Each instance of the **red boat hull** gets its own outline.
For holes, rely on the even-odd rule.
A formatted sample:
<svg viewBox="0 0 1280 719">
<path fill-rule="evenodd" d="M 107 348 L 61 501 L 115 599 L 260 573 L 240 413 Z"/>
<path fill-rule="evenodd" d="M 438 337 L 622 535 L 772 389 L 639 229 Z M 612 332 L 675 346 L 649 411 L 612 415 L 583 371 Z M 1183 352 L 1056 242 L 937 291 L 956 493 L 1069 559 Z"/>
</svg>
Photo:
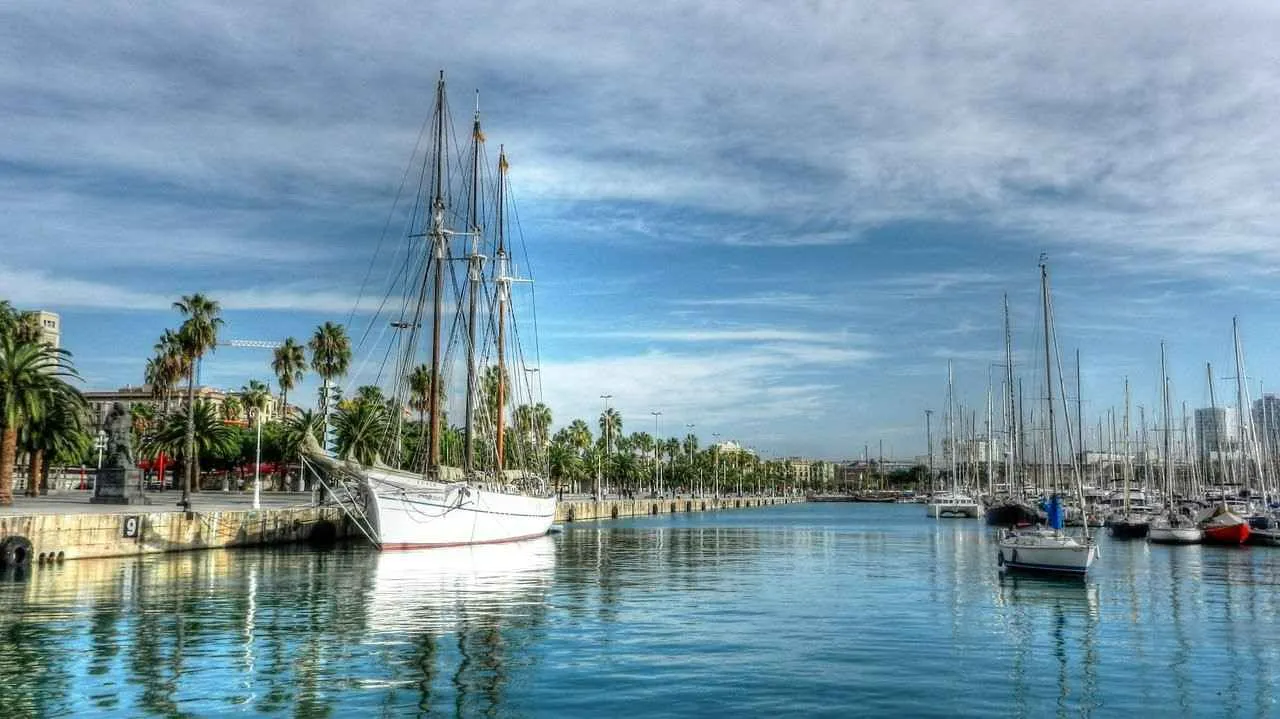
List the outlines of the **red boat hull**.
<svg viewBox="0 0 1280 719">
<path fill-rule="evenodd" d="M 1207 527 L 1203 530 L 1203 541 L 1207 543 L 1236 545 L 1245 543 L 1250 533 L 1250 528 L 1247 522 L 1225 526 Z"/>
</svg>

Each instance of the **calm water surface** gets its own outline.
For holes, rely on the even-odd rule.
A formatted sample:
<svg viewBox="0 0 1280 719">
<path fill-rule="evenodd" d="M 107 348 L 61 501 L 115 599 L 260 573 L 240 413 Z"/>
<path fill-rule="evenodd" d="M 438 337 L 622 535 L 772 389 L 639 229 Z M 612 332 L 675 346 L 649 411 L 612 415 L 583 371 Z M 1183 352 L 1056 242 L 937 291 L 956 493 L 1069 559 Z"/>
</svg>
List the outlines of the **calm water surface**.
<svg viewBox="0 0 1280 719">
<path fill-rule="evenodd" d="M 511 716 L 1095 716 L 1278 717 L 1280 550 L 1167 547 L 1103 541 L 1101 561 L 1086 583 L 1001 579 L 994 568 L 993 537 L 976 520 L 927 520 L 921 505 L 818 504 L 567 526 L 565 534 L 515 545 L 379 554 L 360 547 L 209 552 L 128 560 L 85 560 L 35 572 L 28 580 L 0 582 L 0 717 L 185 715 L 398 716 L 416 715 Z"/>
</svg>

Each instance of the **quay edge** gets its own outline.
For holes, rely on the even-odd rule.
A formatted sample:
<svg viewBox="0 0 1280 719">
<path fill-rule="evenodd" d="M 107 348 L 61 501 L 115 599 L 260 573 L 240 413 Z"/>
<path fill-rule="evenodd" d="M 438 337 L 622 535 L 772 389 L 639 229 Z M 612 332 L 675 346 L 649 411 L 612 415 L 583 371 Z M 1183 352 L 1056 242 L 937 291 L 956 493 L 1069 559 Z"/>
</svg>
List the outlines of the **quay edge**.
<svg viewBox="0 0 1280 719">
<path fill-rule="evenodd" d="M 122 557 L 197 550 L 361 538 L 361 533 L 336 505 L 265 508 L 258 510 L 169 511 L 67 512 L 0 515 L 0 544 L 11 537 L 21 537 L 30 542 L 30 566 L 76 559 Z M 753 508 L 804 502 L 804 496 L 751 496 L 746 497 L 584 500 L 569 500 L 558 503 L 556 522 L 571 522 Z"/>
<path fill-rule="evenodd" d="M 334 506 L 255 509 L 253 510 L 177 511 L 152 512 L 127 510 L 116 513 L 41 513 L 0 516 L 0 541 L 13 537 L 22 537 L 30 542 L 30 565 L 74 559 L 129 556 L 219 548 L 314 541 L 327 541 L 350 536 L 354 533 L 340 510 Z"/>
</svg>

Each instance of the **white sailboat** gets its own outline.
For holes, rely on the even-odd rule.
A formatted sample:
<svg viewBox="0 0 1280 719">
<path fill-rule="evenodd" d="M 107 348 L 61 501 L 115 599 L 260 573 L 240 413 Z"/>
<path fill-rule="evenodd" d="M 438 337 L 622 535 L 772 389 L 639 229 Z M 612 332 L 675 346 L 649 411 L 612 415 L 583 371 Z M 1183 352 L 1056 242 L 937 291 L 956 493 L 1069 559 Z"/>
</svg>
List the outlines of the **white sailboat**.
<svg viewBox="0 0 1280 719">
<path fill-rule="evenodd" d="M 977 518 L 981 512 L 981 506 L 977 501 L 959 489 L 956 462 L 956 443 L 953 418 L 955 407 L 953 392 L 952 363 L 948 361 L 948 434 L 950 465 L 951 490 L 934 494 L 927 504 L 927 516 L 931 518 L 964 517 Z"/>
<path fill-rule="evenodd" d="M 424 162 L 423 177 L 430 179 L 420 203 L 425 209 L 421 230 L 409 232 L 410 248 L 417 247 L 423 271 L 411 282 L 406 282 L 402 312 L 392 326 L 406 331 L 407 339 L 398 341 L 397 392 L 408 393 L 407 374 L 417 363 L 420 326 L 429 325 L 430 384 L 426 399 L 425 456 L 399 460 L 397 469 L 377 461 L 361 463 L 350 457 L 333 457 L 314 443 L 304 453 L 305 459 L 327 477 L 331 492 L 369 539 L 383 549 L 441 547 L 514 541 L 545 535 L 555 518 L 556 500 L 537 470 L 539 457 L 526 457 L 519 468 L 508 468 L 506 412 L 516 393 L 508 384 L 508 351 L 520 352 L 507 325 L 511 311 L 511 284 L 517 281 L 509 265 L 504 212 L 507 164 L 504 152 L 499 157 L 493 233 L 485 234 L 480 214 L 482 133 L 477 109 L 471 137 L 470 191 L 450 192 L 445 84 L 442 72 L 436 91 L 433 149 Z M 443 390 L 450 383 L 444 365 L 449 353 L 440 340 L 443 333 L 462 338 L 465 352 L 465 421 L 461 467 L 448 467 L 442 462 Z M 481 405 L 477 353 L 482 313 L 487 314 L 485 327 L 494 329 L 491 392 Z M 466 268 L 466 279 L 452 278 L 462 294 L 446 298 L 446 272 L 461 261 Z M 454 230 L 449 223 L 463 224 L 462 213 L 446 204 L 455 193 L 468 199 L 464 230 Z M 481 459 L 477 439 L 486 418 L 491 439 L 488 458 Z M 493 250 L 492 274 L 485 276 L 483 248 Z M 459 310 L 451 330 L 442 310 L 446 304 Z M 387 447 L 384 456 L 401 455 L 400 433 L 395 431 L 396 445 Z M 455 237 L 467 243 L 465 257 L 456 257 Z M 516 367 L 518 378 L 528 377 L 523 367 Z"/>
<path fill-rule="evenodd" d="M 1003 531 L 998 541 L 997 565 L 1001 571 L 1021 571 L 1076 575 L 1084 575 L 1097 557 L 1097 548 L 1089 532 L 1088 524 L 1084 524 L 1082 540 L 1063 532 L 1064 514 L 1060 496 L 1055 493 L 1050 498 L 1047 509 L 1048 526 L 1031 529 L 1014 529 Z M 1053 340 L 1047 266 L 1042 259 L 1040 266 L 1045 340 L 1045 361 L 1048 404 L 1048 432 L 1050 473 L 1057 474 L 1057 450 L 1053 392 L 1053 356 L 1050 350 Z M 1074 485 L 1083 505 L 1082 482 L 1077 464 L 1073 462 Z M 1051 485 L 1057 488 L 1056 478 L 1051 477 Z"/>
</svg>

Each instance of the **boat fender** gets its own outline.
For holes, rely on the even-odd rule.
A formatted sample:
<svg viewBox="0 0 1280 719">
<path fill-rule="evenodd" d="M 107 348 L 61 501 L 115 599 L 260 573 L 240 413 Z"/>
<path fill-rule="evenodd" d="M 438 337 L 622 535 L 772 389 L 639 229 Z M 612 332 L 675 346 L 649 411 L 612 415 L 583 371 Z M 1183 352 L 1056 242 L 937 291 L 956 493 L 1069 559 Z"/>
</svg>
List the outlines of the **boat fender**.
<svg viewBox="0 0 1280 719">
<path fill-rule="evenodd" d="M 1002 549 L 998 554 L 998 559 L 997 561 L 998 567 L 1003 567 L 1005 564 L 1005 558 Z"/>
<path fill-rule="evenodd" d="M 1018 554 L 1016 548 L 1012 550 L 1010 562 L 1013 563 L 1018 563 Z"/>
<path fill-rule="evenodd" d="M 32 544 L 27 538 L 17 535 L 13 535 L 0 542 L 0 566 L 19 568 L 25 568 L 30 565 L 33 552 Z"/>
</svg>

